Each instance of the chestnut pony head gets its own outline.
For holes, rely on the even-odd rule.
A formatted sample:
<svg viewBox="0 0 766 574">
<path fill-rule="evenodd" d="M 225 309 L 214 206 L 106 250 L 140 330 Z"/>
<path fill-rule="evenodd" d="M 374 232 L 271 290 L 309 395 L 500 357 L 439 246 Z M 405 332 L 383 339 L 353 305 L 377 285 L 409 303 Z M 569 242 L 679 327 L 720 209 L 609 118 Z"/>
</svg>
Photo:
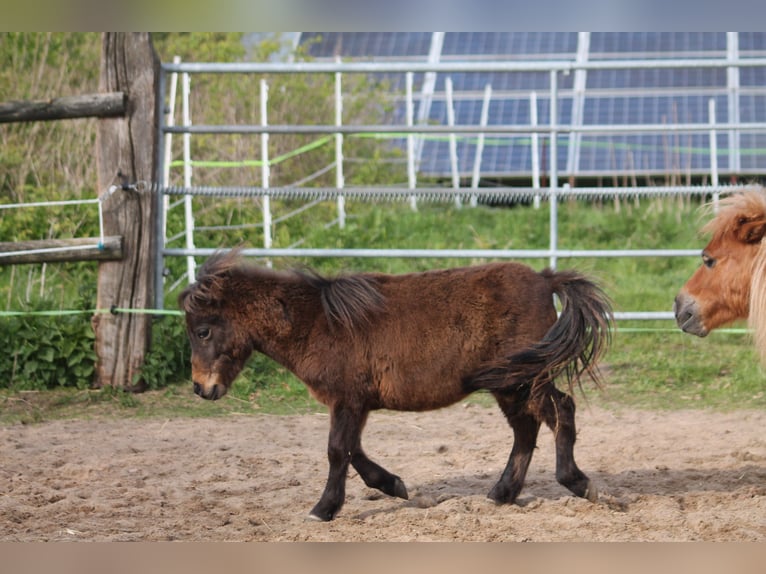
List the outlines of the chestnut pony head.
<svg viewBox="0 0 766 574">
<path fill-rule="evenodd" d="M 712 237 L 701 253 L 702 264 L 682 288 L 675 299 L 674 310 L 678 326 L 685 332 L 704 337 L 711 331 L 738 319 L 749 319 L 750 326 L 754 329 L 758 350 L 766 351 L 766 320 L 766 286 L 763 281 L 766 270 L 766 254 L 762 241 L 766 232 L 766 193 L 760 188 L 752 188 L 720 200 L 718 214 L 701 229 Z"/>
</svg>

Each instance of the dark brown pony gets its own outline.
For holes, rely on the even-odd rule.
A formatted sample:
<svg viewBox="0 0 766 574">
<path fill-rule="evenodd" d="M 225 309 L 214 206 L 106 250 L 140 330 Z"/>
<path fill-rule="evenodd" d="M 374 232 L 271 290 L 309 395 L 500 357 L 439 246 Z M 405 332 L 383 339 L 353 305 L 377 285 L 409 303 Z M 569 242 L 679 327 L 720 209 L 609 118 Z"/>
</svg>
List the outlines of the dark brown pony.
<svg viewBox="0 0 766 574">
<path fill-rule="evenodd" d="M 514 431 L 514 443 L 507 466 L 488 496 L 499 503 L 514 502 L 522 487 L 541 423 L 546 423 L 555 433 L 557 480 L 577 495 L 596 501 L 597 489 L 574 462 L 575 406 L 572 397 L 553 386 L 559 375 L 569 382 L 569 392 L 584 373 L 598 382 L 596 363 L 610 339 L 611 306 L 601 289 L 577 272 L 536 271 L 516 263 L 502 263 L 402 275 L 355 274 L 326 279 L 312 272 L 276 271 L 243 264 L 235 253 L 213 255 L 200 270 L 197 280 L 179 296 L 192 346 L 192 375 L 195 394 L 214 400 L 223 397 L 253 351 L 261 352 L 290 369 L 320 402 L 328 406 L 331 416 L 328 454 L 330 469 L 324 493 L 309 515 L 324 522 L 333 519 L 344 502 L 348 465 L 352 465 L 368 486 L 407 500 L 407 491 L 401 479 L 369 459 L 361 447 L 361 434 L 369 412 L 375 409 L 422 411 L 451 405 L 479 388 L 491 391 Z M 563 308 L 558 320 L 552 294 L 559 296 Z"/>
<path fill-rule="evenodd" d="M 685 332 L 704 337 L 711 331 L 739 319 L 747 319 L 753 331 L 757 350 L 766 362 L 766 249 L 763 240 L 766 229 L 766 195 L 761 188 L 752 188 L 721 200 L 718 213 L 701 230 L 711 235 L 711 239 L 702 252 L 702 264 L 681 289 L 674 302 L 674 311 L 678 326 Z"/>
</svg>

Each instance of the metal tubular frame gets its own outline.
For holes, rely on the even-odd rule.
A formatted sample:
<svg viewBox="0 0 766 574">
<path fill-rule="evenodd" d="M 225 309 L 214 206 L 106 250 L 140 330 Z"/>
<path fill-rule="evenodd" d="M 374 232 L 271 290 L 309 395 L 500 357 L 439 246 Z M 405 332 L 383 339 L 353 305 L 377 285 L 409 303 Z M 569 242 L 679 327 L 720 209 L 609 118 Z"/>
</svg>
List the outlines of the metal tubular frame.
<svg viewBox="0 0 766 574">
<path fill-rule="evenodd" d="M 766 58 L 741 58 L 730 53 L 726 59 L 602 60 L 511 62 L 380 62 L 204 63 L 173 62 L 161 64 L 159 102 L 164 101 L 166 74 L 233 73 L 259 74 L 334 73 L 340 87 L 340 73 L 404 73 L 407 80 L 407 125 L 343 125 L 338 116 L 334 125 L 254 125 L 204 125 L 184 126 L 166 125 L 163 114 L 159 114 L 158 141 L 172 133 L 261 134 L 266 140 L 269 134 L 335 134 L 340 150 L 342 135 L 364 133 L 401 134 L 407 136 L 409 185 L 405 188 L 344 188 L 340 174 L 337 188 L 280 188 L 260 187 L 245 188 L 159 187 L 158 194 L 159 230 L 156 254 L 157 276 L 156 304 L 159 309 L 164 305 L 164 257 L 210 255 L 216 250 L 204 248 L 170 249 L 165 246 L 164 227 L 164 196 L 169 195 L 202 195 L 228 197 L 242 195 L 276 198 L 283 197 L 318 199 L 389 201 L 409 199 L 414 209 L 418 200 L 455 201 L 492 196 L 534 198 L 537 206 L 540 198 L 548 199 L 550 207 L 550 244 L 548 249 L 517 250 L 347 249 L 254 248 L 244 250 L 244 255 L 270 257 L 355 257 L 548 258 L 554 268 L 558 258 L 591 257 L 689 257 L 698 255 L 699 249 L 619 250 L 569 250 L 559 248 L 557 205 L 560 198 L 626 195 L 650 196 L 684 194 L 719 194 L 737 190 L 736 186 L 689 186 L 626 188 L 580 188 L 558 187 L 557 141 L 559 134 L 603 134 L 695 132 L 709 135 L 713 170 L 718 176 L 716 134 L 722 131 L 730 133 L 766 131 L 765 122 L 741 123 L 738 116 L 734 121 L 716 124 L 712 108 L 710 122 L 696 124 L 558 125 L 558 74 L 609 69 L 651 69 L 718 68 L 766 67 Z M 539 125 L 534 117 L 531 125 L 412 125 L 412 73 L 435 74 L 457 72 L 549 72 L 550 78 L 550 119 L 548 125 Z M 533 188 L 416 188 L 413 162 L 414 136 L 426 134 L 476 134 L 529 134 L 536 142 L 539 135 L 546 135 L 550 142 L 549 186 L 543 189 L 533 180 Z M 617 319 L 670 319 L 673 315 L 669 312 L 625 312 L 616 314 Z M 158 182 L 164 168 L 164 156 L 161 150 L 158 154 Z M 537 97 L 530 92 L 533 103 Z"/>
</svg>

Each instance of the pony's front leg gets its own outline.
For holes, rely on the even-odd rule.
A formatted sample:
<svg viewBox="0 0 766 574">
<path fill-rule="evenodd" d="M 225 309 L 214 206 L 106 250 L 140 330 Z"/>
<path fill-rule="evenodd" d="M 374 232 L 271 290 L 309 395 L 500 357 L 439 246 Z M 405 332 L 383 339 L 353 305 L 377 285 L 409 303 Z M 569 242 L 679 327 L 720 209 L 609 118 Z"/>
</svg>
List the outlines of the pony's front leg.
<svg viewBox="0 0 766 574">
<path fill-rule="evenodd" d="M 368 487 L 375 488 L 388 495 L 408 500 L 408 492 L 403 482 L 400 477 L 391 473 L 367 457 L 365 453 L 360 448 L 353 456 L 351 462 L 353 466 Z"/>
<path fill-rule="evenodd" d="M 319 501 L 310 512 L 309 517 L 321 521 L 329 521 L 333 519 L 344 503 L 345 497 L 345 484 L 347 476 L 348 467 L 355 453 L 360 449 L 362 428 L 366 419 L 367 412 L 353 409 L 341 404 L 335 404 L 331 410 L 331 422 L 328 445 L 329 474 L 324 491 Z"/>
</svg>

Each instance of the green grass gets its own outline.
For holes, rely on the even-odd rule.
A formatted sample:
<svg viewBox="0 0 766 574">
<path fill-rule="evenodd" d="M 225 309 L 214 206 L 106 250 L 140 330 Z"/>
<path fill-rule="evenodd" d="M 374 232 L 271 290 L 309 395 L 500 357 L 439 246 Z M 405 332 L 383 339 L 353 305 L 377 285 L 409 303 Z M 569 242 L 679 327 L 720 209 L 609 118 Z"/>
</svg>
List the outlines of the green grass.
<svg viewBox="0 0 766 574">
<path fill-rule="evenodd" d="M 746 333 L 715 332 L 703 340 L 679 332 L 672 321 L 620 322 L 611 348 L 603 362 L 605 386 L 601 391 L 585 384 L 587 402 L 615 408 L 626 406 L 656 409 L 696 408 L 729 409 L 766 407 L 766 379 Z M 325 227 L 320 223 L 332 220 L 334 208 L 329 202 L 275 228 L 276 246 L 283 247 L 303 237 L 302 247 L 353 247 L 503 249 L 535 249 L 548 247 L 549 213 L 545 202 L 539 211 L 527 206 L 491 208 L 485 206 L 458 209 L 447 205 L 422 204 L 415 213 L 405 204 L 350 204 L 347 228 Z M 281 414 L 326 411 L 308 395 L 306 388 L 282 367 L 261 356 L 254 356 L 225 399 L 211 404 L 192 395 L 187 373 L 175 363 L 169 372 L 161 355 L 151 365 L 163 377 L 158 389 L 137 396 L 109 390 L 60 389 L 33 393 L 14 388 L 0 392 L 0 423 L 67 417 L 108 416 L 164 417 L 185 416 L 213 416 L 258 412 Z M 639 203 L 622 202 L 618 211 L 612 203 L 566 202 L 560 206 L 559 247 L 563 249 L 640 249 L 701 247 L 699 203 L 671 199 L 643 200 Z M 669 311 L 675 294 L 699 264 L 698 258 L 597 258 L 559 259 L 558 268 L 574 267 L 594 276 L 612 297 L 616 311 Z M 335 258 L 304 259 L 274 259 L 275 268 L 306 264 L 326 273 L 367 270 L 398 273 L 483 262 L 477 259 Z M 199 246 L 233 245 L 241 241 L 257 246 L 261 240 L 257 233 L 247 237 L 215 232 L 199 238 Z M 170 345 L 184 346 L 180 325 L 167 329 Z M 89 278 L 81 274 L 69 278 L 76 293 Z M 538 270 L 548 265 L 547 260 L 535 259 L 523 261 Z M 171 268 L 183 267 L 186 263 L 180 258 L 167 261 Z M 470 399 L 488 405 L 492 399 L 479 397 Z M 174 305 L 175 293 L 167 295 L 168 305 Z M 0 274 L 0 296 L 4 285 Z"/>
<path fill-rule="evenodd" d="M 593 393 L 602 404 L 614 406 L 621 404 L 652 409 L 709 408 L 723 410 L 766 407 L 766 376 L 759 364 L 749 334 L 714 332 L 702 339 L 675 331 L 667 323 L 668 332 L 636 332 L 616 333 L 613 345 L 604 360 L 605 388 L 600 392 Z"/>
</svg>

